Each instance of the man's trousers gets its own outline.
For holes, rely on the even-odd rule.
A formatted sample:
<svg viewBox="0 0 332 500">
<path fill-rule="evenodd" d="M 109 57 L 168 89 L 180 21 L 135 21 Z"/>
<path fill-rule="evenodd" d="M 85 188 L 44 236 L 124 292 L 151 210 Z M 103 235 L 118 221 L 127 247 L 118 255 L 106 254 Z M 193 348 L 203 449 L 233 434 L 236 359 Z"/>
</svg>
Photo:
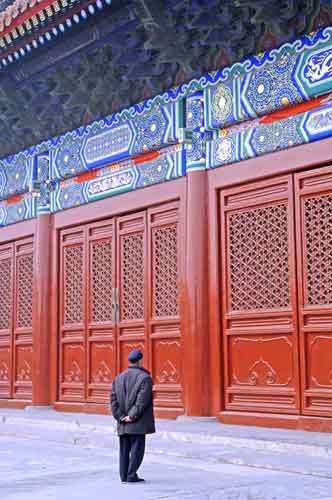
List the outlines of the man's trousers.
<svg viewBox="0 0 332 500">
<path fill-rule="evenodd" d="M 138 470 L 143 460 L 145 451 L 145 435 L 139 434 L 126 434 L 119 436 L 120 442 L 120 477 L 122 481 L 133 480 L 136 478 Z"/>
</svg>

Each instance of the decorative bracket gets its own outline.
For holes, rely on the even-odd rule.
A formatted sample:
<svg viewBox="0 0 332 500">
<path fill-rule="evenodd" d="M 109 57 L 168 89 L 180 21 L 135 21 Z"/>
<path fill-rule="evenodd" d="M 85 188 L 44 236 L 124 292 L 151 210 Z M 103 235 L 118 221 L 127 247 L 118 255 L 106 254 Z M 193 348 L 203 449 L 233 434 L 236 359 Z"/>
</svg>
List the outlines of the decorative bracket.
<svg viewBox="0 0 332 500">
<path fill-rule="evenodd" d="M 192 142 L 193 136 L 193 131 L 190 130 L 186 128 L 179 128 L 178 131 L 178 138 L 180 143 L 184 143 L 188 144 Z"/>
</svg>

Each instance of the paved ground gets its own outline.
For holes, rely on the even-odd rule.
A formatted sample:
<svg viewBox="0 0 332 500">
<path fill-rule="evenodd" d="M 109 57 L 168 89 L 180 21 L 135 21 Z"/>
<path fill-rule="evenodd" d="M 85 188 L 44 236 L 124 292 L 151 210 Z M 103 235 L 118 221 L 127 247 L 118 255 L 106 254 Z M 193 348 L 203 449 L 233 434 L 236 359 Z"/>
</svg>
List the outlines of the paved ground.
<svg viewBox="0 0 332 500">
<path fill-rule="evenodd" d="M 200 460 L 172 458 L 148 454 L 141 473 L 148 480 L 146 485 L 123 485 L 118 481 L 116 460 L 113 451 L 107 449 L 85 448 L 81 446 L 46 442 L 14 437 L 4 436 L 0 438 L 0 465 L 1 469 L 0 488 L 0 498 L 14 500 L 44 500 L 48 499 L 75 500 L 88 500 L 92 499 L 105 500 L 149 499 L 188 500 L 269 500 L 304 499 L 311 500 L 332 498 L 332 480 L 313 477 L 226 464 L 213 464 Z"/>
<path fill-rule="evenodd" d="M 117 470 L 117 439 L 112 432 L 109 417 L 45 415 L 26 412 L 4 412 L 0 410 L 0 500 L 116 500 L 204 500 L 332 500 L 332 436 L 327 434 L 296 433 L 287 431 L 269 431 L 253 428 L 216 426 L 212 423 L 188 423 L 160 422 L 161 433 L 148 440 L 148 452 L 140 474 L 148 480 L 144 485 L 123 485 L 119 482 Z M 100 429 L 105 424 L 105 433 Z"/>
</svg>

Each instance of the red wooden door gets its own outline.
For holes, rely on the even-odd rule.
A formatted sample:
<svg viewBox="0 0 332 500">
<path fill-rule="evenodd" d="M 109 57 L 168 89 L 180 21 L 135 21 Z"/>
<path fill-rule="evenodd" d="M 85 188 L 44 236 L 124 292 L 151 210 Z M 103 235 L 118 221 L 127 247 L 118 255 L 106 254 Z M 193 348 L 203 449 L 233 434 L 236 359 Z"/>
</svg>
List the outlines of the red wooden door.
<svg viewBox="0 0 332 500">
<path fill-rule="evenodd" d="M 70 229 L 63 230 L 60 235 L 60 265 L 59 288 L 60 301 L 59 348 L 59 397 L 60 401 L 85 402 L 86 386 L 86 296 L 87 289 L 86 274 L 86 247 L 85 228 L 82 226 Z"/>
<path fill-rule="evenodd" d="M 114 247 L 114 229 L 113 220 L 62 230 L 60 236 L 60 316 L 59 397 L 60 401 L 106 403 L 109 398 L 109 388 L 115 372 L 115 337 L 113 320 L 112 297 L 115 266 Z"/>
<path fill-rule="evenodd" d="M 12 348 L 13 336 L 12 332 L 13 318 L 13 301 L 14 279 L 14 247 L 11 243 L 0 246 L 0 295 L 1 299 L 0 316 L 0 398 L 12 398 Z"/>
<path fill-rule="evenodd" d="M 148 359 L 149 354 L 147 341 L 148 333 L 146 326 L 147 320 L 147 292 L 148 282 L 146 274 L 147 267 L 146 222 L 146 212 L 138 213 L 118 218 L 117 223 L 117 269 L 116 292 L 119 308 L 118 315 L 118 371 L 122 371 L 128 366 L 128 362 L 127 358 L 130 351 L 134 349 L 141 349 L 145 358 L 144 363 L 147 368 L 149 366 Z"/>
<path fill-rule="evenodd" d="M 296 288 L 292 176 L 285 176 L 272 180 L 259 182 L 222 191 L 220 197 L 221 221 L 222 295 L 224 345 L 224 357 L 225 403 L 226 409 L 265 412 L 300 413 Z"/>
<path fill-rule="evenodd" d="M 179 209 L 178 202 L 148 210 L 148 278 L 149 282 L 148 293 L 148 320 L 150 367 L 154 380 L 155 402 L 155 408 L 160 411 L 163 415 L 183 413 L 182 374 L 182 347 L 180 323 L 179 284 L 180 259 Z"/>
<path fill-rule="evenodd" d="M 325 415 L 332 416 L 332 167 L 300 173 L 295 176 L 297 228 L 299 314 L 301 361 L 302 400 L 303 413 L 309 415 Z"/>
<path fill-rule="evenodd" d="M 12 243 L 0 245 L 0 295 L 1 299 L 0 318 L 0 397 L 8 399 L 12 398 L 30 401 L 32 396 L 32 301 L 33 279 L 33 240 L 29 238 Z"/>
<path fill-rule="evenodd" d="M 60 231 L 60 269 L 59 400 L 64 402 L 91 403 L 107 403 L 113 377 L 128 366 L 128 354 L 132 349 L 139 348 L 144 352 L 144 365 L 151 370 L 156 382 L 156 407 L 169 412 L 182 412 L 182 391 L 181 342 L 179 308 L 179 268 L 178 203 L 173 203 L 145 211 Z"/>
<path fill-rule="evenodd" d="M 118 275 L 117 288 L 119 292 L 119 346 L 118 351 L 120 371 L 128 365 L 127 357 L 130 350 L 140 348 L 145 354 L 144 364 L 151 372 L 154 379 L 155 403 L 156 410 L 165 413 L 183 413 L 182 392 L 182 372 L 179 297 L 179 251 L 178 204 L 174 203 L 150 209 L 146 212 L 118 218 Z"/>
<path fill-rule="evenodd" d="M 105 403 L 109 401 L 109 395 L 110 385 L 116 372 L 116 332 L 114 322 L 114 316 L 112 296 L 115 284 L 115 249 L 116 245 L 113 219 L 89 225 L 86 229 L 87 243 L 87 309 L 88 313 L 87 318 L 86 342 L 87 358 L 86 371 L 87 385 L 85 398 L 88 402 Z"/>
</svg>

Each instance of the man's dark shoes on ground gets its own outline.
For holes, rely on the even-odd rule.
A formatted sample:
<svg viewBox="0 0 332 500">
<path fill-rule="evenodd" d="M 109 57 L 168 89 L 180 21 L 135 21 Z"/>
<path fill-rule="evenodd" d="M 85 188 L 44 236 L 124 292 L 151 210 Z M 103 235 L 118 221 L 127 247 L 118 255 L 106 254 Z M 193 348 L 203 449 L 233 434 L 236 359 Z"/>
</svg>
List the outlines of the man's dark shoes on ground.
<svg viewBox="0 0 332 500">
<path fill-rule="evenodd" d="M 130 483 L 141 483 L 146 481 L 144 479 L 137 476 L 131 479 L 127 479 L 127 482 Z"/>
<path fill-rule="evenodd" d="M 139 477 L 136 474 L 136 476 L 132 478 L 128 478 L 127 480 L 121 480 L 122 483 L 142 483 L 146 481 L 144 479 Z"/>
</svg>

